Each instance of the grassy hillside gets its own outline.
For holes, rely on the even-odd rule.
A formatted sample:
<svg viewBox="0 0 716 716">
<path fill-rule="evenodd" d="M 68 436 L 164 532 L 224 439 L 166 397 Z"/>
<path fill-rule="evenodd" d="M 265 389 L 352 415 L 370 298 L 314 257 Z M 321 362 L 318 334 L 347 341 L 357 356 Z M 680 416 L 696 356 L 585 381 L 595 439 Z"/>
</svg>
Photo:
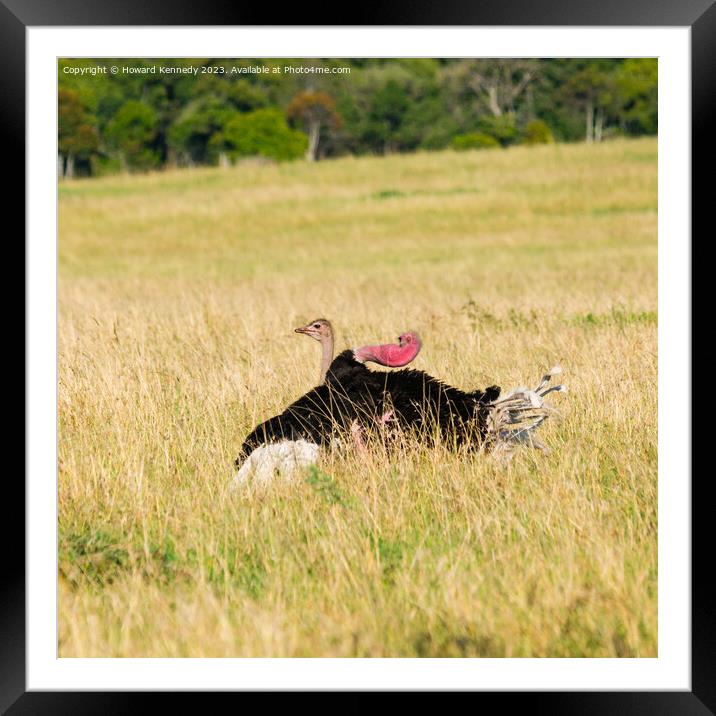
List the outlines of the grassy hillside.
<svg viewBox="0 0 716 716">
<path fill-rule="evenodd" d="M 59 290 L 59 651 L 61 656 L 655 656 L 657 647 L 657 150 L 656 139 L 460 153 L 441 153 L 184 171 L 71 182 L 60 184 Z M 246 432 L 313 386 L 320 362 L 318 345 L 292 333 L 293 327 L 323 314 L 335 322 L 339 347 L 392 340 L 406 328 L 420 331 L 425 346 L 414 365 L 462 388 L 534 383 L 545 369 L 560 362 L 570 392 L 552 400 L 563 414 L 541 430 L 550 453 L 521 452 L 508 466 L 486 455 L 467 455 L 409 445 L 400 454 L 333 455 L 295 482 L 231 495 L 226 489 L 233 460 Z"/>
</svg>

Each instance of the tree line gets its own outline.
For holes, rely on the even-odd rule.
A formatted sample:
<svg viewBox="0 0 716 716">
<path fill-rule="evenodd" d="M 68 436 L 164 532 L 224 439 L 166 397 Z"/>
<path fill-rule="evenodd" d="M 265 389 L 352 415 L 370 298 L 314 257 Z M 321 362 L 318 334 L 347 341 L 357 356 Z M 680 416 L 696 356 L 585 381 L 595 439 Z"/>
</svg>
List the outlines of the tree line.
<svg viewBox="0 0 716 716">
<path fill-rule="evenodd" d="M 195 58 L 166 60 L 140 59 L 63 59 L 58 62 L 58 174 L 63 177 L 95 175 L 123 171 L 143 171 L 173 166 L 226 165 L 245 157 L 262 157 L 273 160 L 305 158 L 312 161 L 349 154 L 383 154 L 448 148 L 465 149 L 565 141 L 599 142 L 616 135 L 634 136 L 657 133 L 657 60 L 649 58 L 605 59 L 369 59 L 329 60 L 283 59 L 237 60 Z"/>
</svg>

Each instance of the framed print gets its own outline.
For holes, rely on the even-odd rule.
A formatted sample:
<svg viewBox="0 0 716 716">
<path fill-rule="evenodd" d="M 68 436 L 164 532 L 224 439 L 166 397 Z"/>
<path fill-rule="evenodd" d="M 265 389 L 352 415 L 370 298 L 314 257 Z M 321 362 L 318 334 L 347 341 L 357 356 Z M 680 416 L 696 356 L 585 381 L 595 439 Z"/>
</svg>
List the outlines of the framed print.
<svg viewBox="0 0 716 716">
<path fill-rule="evenodd" d="M 226 12 L 222 4 L 97 6 L 2 2 L 7 154 L 27 179 L 8 188 L 27 200 L 26 554 L 17 546 L 4 594 L 2 707 L 10 711 L 106 708 L 106 691 L 128 704 L 131 691 L 470 690 L 485 698 L 537 699 L 558 712 L 631 710 L 702 713 L 715 709 L 713 620 L 698 566 L 704 560 L 702 486 L 690 480 L 690 211 L 704 205 L 703 184 L 690 185 L 691 168 L 707 162 L 708 128 L 713 89 L 711 50 L 716 14 L 709 2 L 645 9 L 633 4 L 599 9 L 590 4 L 389 9 L 369 19 L 380 26 L 264 25 L 260 14 Z"/>
</svg>

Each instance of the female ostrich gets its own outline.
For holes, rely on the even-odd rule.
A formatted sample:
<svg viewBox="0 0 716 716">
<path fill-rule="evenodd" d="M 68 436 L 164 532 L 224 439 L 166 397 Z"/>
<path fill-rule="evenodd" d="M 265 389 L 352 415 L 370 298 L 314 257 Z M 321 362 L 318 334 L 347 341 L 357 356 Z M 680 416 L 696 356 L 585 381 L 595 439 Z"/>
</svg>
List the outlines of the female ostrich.
<svg viewBox="0 0 716 716">
<path fill-rule="evenodd" d="M 334 349 L 334 341 L 332 324 L 327 319 L 319 318 L 301 327 L 296 328 L 294 332 L 306 335 L 321 343 L 322 353 L 318 385 L 324 385 L 327 373 L 333 359 Z"/>
</svg>

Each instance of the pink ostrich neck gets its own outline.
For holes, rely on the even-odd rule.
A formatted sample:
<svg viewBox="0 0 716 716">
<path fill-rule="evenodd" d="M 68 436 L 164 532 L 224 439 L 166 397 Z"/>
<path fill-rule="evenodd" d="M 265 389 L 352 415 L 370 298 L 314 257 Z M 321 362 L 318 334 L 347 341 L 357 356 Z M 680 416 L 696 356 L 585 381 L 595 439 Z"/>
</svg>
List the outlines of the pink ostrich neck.
<svg viewBox="0 0 716 716">
<path fill-rule="evenodd" d="M 418 354 L 421 348 L 421 340 L 415 335 L 412 341 L 408 342 L 403 345 L 389 344 L 366 346 L 361 347 L 354 350 L 354 356 L 357 361 L 362 363 L 369 362 L 374 362 L 387 367 L 402 367 L 413 361 Z"/>
</svg>

